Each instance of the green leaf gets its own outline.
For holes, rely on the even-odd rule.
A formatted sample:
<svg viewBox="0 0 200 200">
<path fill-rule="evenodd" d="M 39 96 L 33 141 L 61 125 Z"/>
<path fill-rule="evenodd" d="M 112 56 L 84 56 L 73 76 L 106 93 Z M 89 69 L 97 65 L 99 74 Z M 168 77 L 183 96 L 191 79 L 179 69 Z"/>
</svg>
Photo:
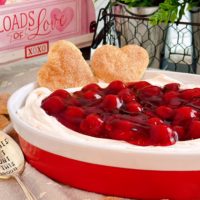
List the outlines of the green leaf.
<svg viewBox="0 0 200 200">
<path fill-rule="evenodd" d="M 117 3 L 118 2 L 124 3 L 130 7 L 140 7 L 147 6 L 145 7 L 159 5 L 159 8 L 157 12 L 151 17 L 150 18 L 152 24 L 158 24 L 163 22 L 168 23 L 174 23 L 175 21 L 179 22 L 184 14 L 185 14 L 185 10 L 189 9 L 190 10 L 195 6 L 200 6 L 200 0 L 118 0 L 114 1 Z M 96 1 L 98 0 L 94 0 Z"/>
</svg>

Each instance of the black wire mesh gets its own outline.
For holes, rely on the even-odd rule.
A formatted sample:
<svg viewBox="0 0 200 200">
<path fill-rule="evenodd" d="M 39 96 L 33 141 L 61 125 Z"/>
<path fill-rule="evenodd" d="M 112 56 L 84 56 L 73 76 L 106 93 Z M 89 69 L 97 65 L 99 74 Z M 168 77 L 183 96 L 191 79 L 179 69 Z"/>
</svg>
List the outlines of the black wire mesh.
<svg viewBox="0 0 200 200">
<path fill-rule="evenodd" d="M 100 10 L 97 24 L 98 30 L 95 34 L 92 47 L 95 48 L 101 43 L 106 44 L 110 44 L 115 45 L 121 47 L 127 44 L 137 44 L 144 47 L 148 51 L 150 59 L 149 67 L 157 68 L 174 71 L 178 71 L 192 73 L 200 73 L 200 9 L 195 10 L 187 13 L 188 18 L 186 18 L 182 21 L 178 23 L 171 24 L 167 24 L 163 23 L 158 25 L 152 25 L 149 19 L 149 15 L 137 15 L 132 13 L 128 10 L 126 6 L 121 5 L 119 6 L 110 6 L 104 9 Z M 99 26 L 103 26 L 100 30 Z"/>
</svg>

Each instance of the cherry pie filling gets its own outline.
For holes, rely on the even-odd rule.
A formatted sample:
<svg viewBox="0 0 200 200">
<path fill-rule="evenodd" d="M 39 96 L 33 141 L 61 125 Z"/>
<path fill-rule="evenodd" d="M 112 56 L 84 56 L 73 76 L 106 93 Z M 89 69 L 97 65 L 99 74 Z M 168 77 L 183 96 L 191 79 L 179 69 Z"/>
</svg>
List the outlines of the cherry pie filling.
<svg viewBox="0 0 200 200">
<path fill-rule="evenodd" d="M 112 81 L 105 89 L 94 83 L 87 85 L 80 90 L 70 94 L 70 93 L 65 90 L 60 89 L 53 92 L 53 93 L 43 100 L 41 106 L 47 114 L 54 117 L 65 126 L 73 130 L 83 134 L 95 137 L 119 140 L 123 140 L 136 145 L 145 146 L 149 145 L 162 146 L 174 145 L 178 141 L 182 141 L 200 138 L 200 88 L 180 90 L 180 84 L 174 83 L 167 84 L 163 87 L 154 86 L 145 81 L 126 83 L 126 84 L 121 81 Z"/>
</svg>

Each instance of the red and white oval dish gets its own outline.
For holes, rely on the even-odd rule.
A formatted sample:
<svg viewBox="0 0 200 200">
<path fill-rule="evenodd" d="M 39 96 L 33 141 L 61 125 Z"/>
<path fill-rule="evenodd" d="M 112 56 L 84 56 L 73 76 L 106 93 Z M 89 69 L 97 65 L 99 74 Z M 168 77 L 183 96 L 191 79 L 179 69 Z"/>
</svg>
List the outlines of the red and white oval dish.
<svg viewBox="0 0 200 200">
<path fill-rule="evenodd" d="M 31 83 L 16 91 L 11 97 L 8 103 L 8 108 L 11 119 L 15 129 L 19 135 L 20 144 L 28 162 L 38 170 L 56 181 L 89 191 L 110 195 L 140 199 L 183 199 L 191 200 L 200 199 L 200 146 L 193 151 L 187 148 L 183 148 L 178 150 L 169 147 L 165 150 L 166 147 L 148 147 L 127 148 L 124 142 L 114 141 L 110 144 L 107 139 L 99 139 L 101 138 L 89 139 L 91 136 L 72 137 L 64 140 L 58 137 L 55 131 L 55 136 L 32 127 L 19 118 L 16 111 L 23 106 L 27 96 L 33 89 L 37 87 L 37 83 Z M 196 84 L 200 83 L 199 75 L 194 75 L 169 72 L 162 72 L 163 73 L 186 84 L 191 83 Z M 156 71 L 147 71 L 144 77 L 146 79 L 151 78 L 161 73 Z"/>
</svg>

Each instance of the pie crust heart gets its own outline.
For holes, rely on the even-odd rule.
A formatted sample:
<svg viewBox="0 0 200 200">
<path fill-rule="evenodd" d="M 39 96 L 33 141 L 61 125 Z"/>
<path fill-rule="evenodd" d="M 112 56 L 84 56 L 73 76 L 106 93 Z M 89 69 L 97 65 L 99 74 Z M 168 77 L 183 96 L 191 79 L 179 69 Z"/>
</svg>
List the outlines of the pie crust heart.
<svg viewBox="0 0 200 200">
<path fill-rule="evenodd" d="M 7 126 L 10 122 L 6 116 L 4 115 L 0 115 L 0 130 L 1 130 Z"/>
<path fill-rule="evenodd" d="M 7 107 L 7 102 L 10 96 L 10 94 L 8 93 L 4 93 L 0 94 L 0 115 L 3 115 L 8 114 Z"/>
<path fill-rule="evenodd" d="M 75 45 L 70 42 L 69 42 L 62 40 L 53 44 L 48 54 L 48 61 L 41 68 L 38 73 L 37 80 L 40 86 L 46 87 L 52 90 L 54 90 L 60 88 L 64 88 L 77 87 L 93 82 L 97 81 L 96 80 L 91 70 L 91 69 L 87 63 L 84 59 L 81 52 Z"/>
<path fill-rule="evenodd" d="M 144 73 L 148 65 L 149 61 L 149 57 L 147 51 L 143 48 L 137 45 L 128 45 L 121 48 L 109 45 L 104 45 L 96 50 L 92 58 L 92 61 L 91 66 L 96 76 L 100 79 L 106 82 L 110 82 L 114 80 L 120 80 L 128 82 L 131 81 L 135 81 L 140 80 Z"/>
</svg>

